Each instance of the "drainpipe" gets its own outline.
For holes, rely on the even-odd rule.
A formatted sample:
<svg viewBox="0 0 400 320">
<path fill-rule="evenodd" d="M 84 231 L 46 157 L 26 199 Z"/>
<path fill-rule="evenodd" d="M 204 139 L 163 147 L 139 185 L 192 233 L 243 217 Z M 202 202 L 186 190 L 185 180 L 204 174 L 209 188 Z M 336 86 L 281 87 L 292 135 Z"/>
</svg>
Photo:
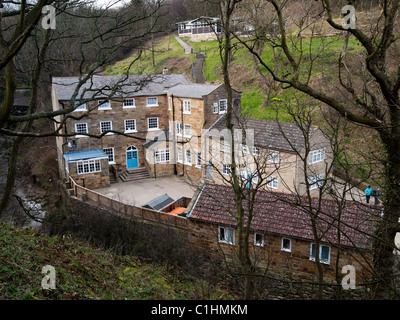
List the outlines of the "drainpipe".
<svg viewBox="0 0 400 320">
<path fill-rule="evenodd" d="M 177 175 L 177 164 L 176 153 L 177 149 L 176 138 L 176 132 L 175 115 L 174 97 L 171 93 L 172 109 L 173 117 L 172 121 L 173 119 L 172 127 L 173 125 L 173 137 L 174 155 L 174 175 Z"/>
</svg>

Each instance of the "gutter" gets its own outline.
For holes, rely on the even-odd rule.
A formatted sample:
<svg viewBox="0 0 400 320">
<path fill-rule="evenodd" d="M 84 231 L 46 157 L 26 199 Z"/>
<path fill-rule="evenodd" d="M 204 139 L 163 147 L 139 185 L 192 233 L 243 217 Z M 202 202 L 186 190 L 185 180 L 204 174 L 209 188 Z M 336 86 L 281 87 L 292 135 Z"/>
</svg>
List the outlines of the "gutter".
<svg viewBox="0 0 400 320">
<path fill-rule="evenodd" d="M 190 218 L 191 215 L 193 211 L 196 206 L 199 199 L 202 194 L 203 191 L 205 187 L 205 183 L 199 190 L 196 195 L 196 197 L 194 197 L 195 200 L 192 206 L 193 198 L 192 200 L 188 207 L 188 209 L 190 209 L 189 213 L 186 214 L 186 218 Z"/>
</svg>

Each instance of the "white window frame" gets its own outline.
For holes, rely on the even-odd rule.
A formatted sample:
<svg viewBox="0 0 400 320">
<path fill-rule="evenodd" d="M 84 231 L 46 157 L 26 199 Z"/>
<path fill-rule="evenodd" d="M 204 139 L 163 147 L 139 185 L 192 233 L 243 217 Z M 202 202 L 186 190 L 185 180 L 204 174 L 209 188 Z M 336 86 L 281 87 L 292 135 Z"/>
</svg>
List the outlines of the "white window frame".
<svg viewBox="0 0 400 320">
<path fill-rule="evenodd" d="M 227 227 L 219 226 L 218 227 L 218 242 L 233 245 L 235 245 L 235 229 Z M 229 234 L 232 236 L 227 236 Z"/>
<path fill-rule="evenodd" d="M 225 114 L 227 111 L 227 99 L 223 99 L 219 100 L 219 114 Z M 225 102 L 225 110 L 222 110 L 221 112 L 221 102 Z"/>
<path fill-rule="evenodd" d="M 290 238 L 284 238 L 286 237 L 282 238 L 281 243 L 281 251 L 290 252 L 291 252 L 292 245 L 291 247 L 292 242 Z M 289 241 L 289 248 L 284 247 L 284 241 L 287 240 Z"/>
<path fill-rule="evenodd" d="M 177 162 L 182 163 L 183 163 L 183 151 L 182 147 L 177 147 Z"/>
<path fill-rule="evenodd" d="M 269 150 L 268 149 L 267 160 L 268 162 L 275 163 L 279 163 L 280 154 L 279 151 Z"/>
<path fill-rule="evenodd" d="M 231 146 L 229 142 L 225 140 L 221 140 L 221 152 L 226 153 L 230 153 L 231 151 Z"/>
<path fill-rule="evenodd" d="M 183 114 L 191 114 L 191 101 L 189 100 L 184 100 L 183 103 Z"/>
<path fill-rule="evenodd" d="M 321 148 L 323 149 L 313 150 L 315 151 L 310 151 L 309 156 L 309 164 L 314 164 L 325 160 L 325 148 Z"/>
<path fill-rule="evenodd" d="M 149 118 L 147 119 L 148 127 L 148 131 L 154 131 L 159 130 L 159 118 L 157 117 L 151 117 L 153 118 Z M 157 119 L 157 127 L 155 128 L 150 128 L 150 120 L 152 119 Z"/>
<path fill-rule="evenodd" d="M 231 166 L 227 164 L 223 164 L 222 167 L 222 174 L 226 175 L 230 175 L 231 171 Z"/>
<path fill-rule="evenodd" d="M 136 121 L 136 119 L 125 119 L 124 122 L 124 133 L 132 133 L 137 132 Z M 127 129 L 127 121 L 133 121 L 134 125 L 134 129 Z"/>
<path fill-rule="evenodd" d="M 254 246 L 257 246 L 264 247 L 264 234 L 260 233 L 254 233 Z M 256 240 L 257 235 L 261 236 L 261 243 L 258 243 Z"/>
<path fill-rule="evenodd" d="M 88 133 L 88 124 L 86 123 L 75 123 L 75 131 L 77 134 L 76 133 L 75 138 L 78 138 L 89 137 L 85 135 L 81 135 L 78 133 Z M 84 132 L 78 132 L 77 125 L 85 125 L 86 131 Z"/>
<path fill-rule="evenodd" d="M 123 109 L 136 108 L 135 101 L 135 99 L 133 98 L 127 98 L 123 100 Z M 127 102 L 130 101 L 129 103 Z"/>
<path fill-rule="evenodd" d="M 324 264 L 330 265 L 331 253 L 331 246 L 324 244 L 320 244 L 319 254 L 320 258 L 320 262 Z M 322 247 L 327 247 L 329 250 L 328 260 L 324 260 L 321 258 L 322 252 Z M 311 243 L 310 246 L 310 261 L 314 261 L 315 263 L 315 256 L 312 255 L 312 247 L 315 246 L 315 243 Z"/>
<path fill-rule="evenodd" d="M 112 147 L 108 147 L 110 148 L 103 148 L 103 152 L 107 154 L 109 158 L 109 164 L 115 164 L 115 159 L 114 148 Z M 112 151 L 111 153 L 107 153 L 106 149 L 107 150 L 111 150 Z"/>
<path fill-rule="evenodd" d="M 168 97 L 168 110 L 171 110 L 172 108 L 172 98 L 170 97 Z"/>
<path fill-rule="evenodd" d="M 278 178 L 274 176 L 270 176 L 268 177 L 267 178 L 267 186 L 273 189 L 278 189 Z"/>
<path fill-rule="evenodd" d="M 183 130 L 184 137 L 186 137 L 191 138 L 192 134 L 191 136 L 191 125 L 187 124 L 185 124 L 183 129 L 184 131 Z"/>
<path fill-rule="evenodd" d="M 109 100 L 98 100 L 98 110 L 111 110 L 112 108 L 111 109 L 111 104 Z"/>
<path fill-rule="evenodd" d="M 197 168 L 201 168 L 202 160 L 201 156 L 201 152 L 195 152 L 195 167 Z"/>
<path fill-rule="evenodd" d="M 170 150 L 168 149 L 164 150 L 156 150 L 155 153 L 155 163 L 162 163 L 169 162 L 170 160 Z"/>
<path fill-rule="evenodd" d="M 239 152 L 243 152 L 241 153 L 246 154 L 248 153 L 248 149 L 247 145 L 239 144 Z"/>
<path fill-rule="evenodd" d="M 190 165 L 191 167 L 192 163 L 192 153 L 190 149 L 186 149 L 185 152 L 185 163 L 186 165 Z"/>
<path fill-rule="evenodd" d="M 313 177 L 308 179 L 309 186 L 310 190 L 314 190 L 317 189 L 323 185 L 325 179 L 325 175 L 323 174 Z"/>
<path fill-rule="evenodd" d="M 258 147 L 253 146 L 252 149 L 252 155 L 255 156 L 259 156 L 260 154 L 260 148 Z"/>
<path fill-rule="evenodd" d="M 182 127 L 182 123 L 180 123 L 176 122 L 176 135 L 182 136 L 183 129 Z"/>
<path fill-rule="evenodd" d="M 100 134 L 101 134 L 106 131 L 110 130 L 114 130 L 112 128 L 112 121 L 108 120 L 106 121 L 101 121 L 100 124 Z M 104 126 L 102 125 L 106 123 L 109 123 L 110 124 L 110 128 L 106 130 L 103 130 L 102 126 Z M 114 134 L 113 132 L 109 132 L 104 135 L 110 135 Z"/>
<path fill-rule="evenodd" d="M 87 105 L 86 103 L 80 104 L 78 103 L 80 102 L 75 102 L 75 107 L 74 112 L 83 112 L 87 111 Z"/>
<path fill-rule="evenodd" d="M 159 106 L 158 102 L 158 98 L 156 97 L 147 97 L 146 100 L 146 107 L 157 107 Z M 155 105 L 154 103 L 149 104 L 149 99 L 155 99 L 156 101 Z"/>
<path fill-rule="evenodd" d="M 101 172 L 101 163 L 100 159 L 94 159 L 90 160 L 85 160 L 77 161 L 77 171 L 78 175 L 88 174 L 92 173 Z M 80 170 L 79 166 L 81 166 L 82 169 Z M 93 168 L 92 166 L 93 164 Z"/>
<path fill-rule="evenodd" d="M 212 107 L 213 109 L 213 114 L 218 114 L 219 112 L 219 104 L 217 103 L 213 103 Z"/>
</svg>

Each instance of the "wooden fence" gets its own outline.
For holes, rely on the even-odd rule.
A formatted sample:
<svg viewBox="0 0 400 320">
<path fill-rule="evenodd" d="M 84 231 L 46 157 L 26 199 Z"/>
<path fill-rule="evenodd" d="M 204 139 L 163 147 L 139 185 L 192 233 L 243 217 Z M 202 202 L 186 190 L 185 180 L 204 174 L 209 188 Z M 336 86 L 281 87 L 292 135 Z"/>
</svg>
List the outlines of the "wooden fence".
<svg viewBox="0 0 400 320">
<path fill-rule="evenodd" d="M 88 189 L 79 185 L 70 177 L 69 178 L 70 183 L 74 196 L 82 201 L 98 206 L 104 209 L 108 209 L 115 213 L 125 217 L 134 218 L 142 222 L 156 223 L 161 225 L 185 230 L 189 229 L 190 222 L 187 218 L 166 213 L 129 204 L 123 202 L 104 195 L 93 190 Z"/>
</svg>

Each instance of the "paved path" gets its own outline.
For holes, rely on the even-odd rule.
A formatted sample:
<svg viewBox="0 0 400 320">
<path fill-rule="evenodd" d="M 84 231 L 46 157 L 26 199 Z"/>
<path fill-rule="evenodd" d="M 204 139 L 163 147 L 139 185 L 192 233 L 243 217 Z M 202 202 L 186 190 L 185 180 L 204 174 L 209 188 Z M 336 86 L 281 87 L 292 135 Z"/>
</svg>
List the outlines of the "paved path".
<svg viewBox="0 0 400 320">
<path fill-rule="evenodd" d="M 113 184 L 109 187 L 96 189 L 95 191 L 120 201 L 138 206 L 142 206 L 160 196 L 167 194 L 173 199 L 176 200 L 183 196 L 191 199 L 195 191 L 195 190 L 184 178 L 176 176 L 164 176 L 156 179 L 152 178 L 135 181 L 123 182 L 119 181 L 118 183 Z"/>
<path fill-rule="evenodd" d="M 192 52 L 192 47 L 181 39 L 180 37 L 176 36 L 174 36 L 174 37 L 183 48 L 184 50 L 184 54 L 191 54 Z"/>
</svg>

